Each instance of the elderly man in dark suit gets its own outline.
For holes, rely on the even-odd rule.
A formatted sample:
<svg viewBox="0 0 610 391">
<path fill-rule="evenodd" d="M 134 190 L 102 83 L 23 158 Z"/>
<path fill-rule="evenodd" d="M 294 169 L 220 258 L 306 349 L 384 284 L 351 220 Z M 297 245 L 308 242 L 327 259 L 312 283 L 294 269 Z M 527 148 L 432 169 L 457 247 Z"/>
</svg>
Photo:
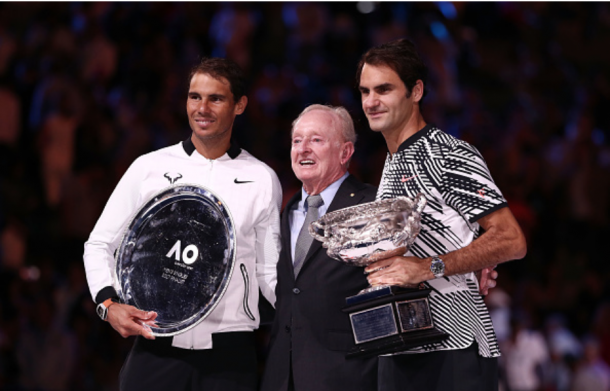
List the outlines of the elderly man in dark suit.
<svg viewBox="0 0 610 391">
<path fill-rule="evenodd" d="M 368 285 L 362 268 L 354 267 L 329 258 L 319 242 L 312 239 L 307 228 L 310 223 L 328 212 L 375 200 L 376 188 L 360 182 L 348 172 L 349 161 L 353 154 L 356 136 L 352 119 L 344 108 L 319 105 L 311 105 L 304 110 L 292 124 L 292 139 L 291 160 L 294 173 L 303 184 L 302 190 L 294 195 L 284 208 L 281 223 L 282 248 L 277 267 L 276 310 L 262 387 L 262 391 L 335 391 L 339 390 L 362 391 L 375 391 L 377 387 L 377 357 L 345 359 L 345 354 L 355 345 L 348 315 L 341 310 L 346 306 L 345 298 L 356 294 Z M 485 270 L 481 279 L 481 292 L 484 294 L 495 285 L 496 271 Z"/>
<path fill-rule="evenodd" d="M 368 285 L 362 269 L 350 266 L 329 258 L 319 242 L 312 239 L 307 231 L 309 222 L 320 217 L 325 213 L 366 202 L 374 201 L 377 188 L 360 182 L 347 172 L 350 159 L 353 155 L 356 136 L 351 116 L 344 108 L 313 105 L 306 108 L 293 123 L 291 156 L 293 172 L 303 184 L 302 190 L 293 196 L 284 210 L 281 223 L 282 249 L 277 267 L 278 275 L 276 313 L 272 330 L 271 343 L 262 386 L 263 391 L 298 391 L 375 390 L 377 379 L 377 358 L 347 360 L 344 355 L 355 344 L 348 316 L 340 310 L 345 306 L 345 297 L 354 295 Z"/>
</svg>

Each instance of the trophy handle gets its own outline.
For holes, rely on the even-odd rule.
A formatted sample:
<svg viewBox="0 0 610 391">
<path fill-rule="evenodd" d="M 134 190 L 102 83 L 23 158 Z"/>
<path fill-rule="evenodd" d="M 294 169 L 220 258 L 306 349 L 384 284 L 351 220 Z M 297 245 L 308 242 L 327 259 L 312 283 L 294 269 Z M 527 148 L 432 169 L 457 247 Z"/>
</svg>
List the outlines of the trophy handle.
<svg viewBox="0 0 610 391">
<path fill-rule="evenodd" d="M 427 200 L 424 194 L 420 193 L 415 198 L 416 205 L 415 209 L 418 215 L 421 215 L 427 203 Z"/>
<path fill-rule="evenodd" d="M 313 238 L 323 243 L 326 242 L 327 238 L 325 238 L 325 236 L 318 234 L 318 230 L 324 232 L 324 228 L 323 224 L 320 223 L 319 220 L 316 220 L 311 223 L 309 227 L 309 232 Z"/>
</svg>

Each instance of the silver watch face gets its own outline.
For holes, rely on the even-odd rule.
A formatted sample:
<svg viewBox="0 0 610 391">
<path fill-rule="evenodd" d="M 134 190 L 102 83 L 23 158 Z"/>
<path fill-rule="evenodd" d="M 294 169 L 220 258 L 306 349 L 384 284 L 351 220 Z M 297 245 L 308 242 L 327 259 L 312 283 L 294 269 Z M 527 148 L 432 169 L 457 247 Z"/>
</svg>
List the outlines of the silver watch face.
<svg viewBox="0 0 610 391">
<path fill-rule="evenodd" d="M 432 259 L 431 266 L 431 271 L 438 279 L 438 277 L 442 277 L 444 275 L 445 267 L 444 262 L 439 258 L 435 257 Z"/>
<path fill-rule="evenodd" d="M 96 310 L 98 315 L 102 320 L 106 320 L 107 316 L 107 308 L 102 304 L 104 303 L 101 303 L 97 305 Z"/>
<path fill-rule="evenodd" d="M 116 272 L 120 286 L 119 295 L 123 302 L 145 311 L 157 311 L 156 327 L 151 327 L 154 336 L 172 336 L 190 329 L 205 319 L 216 306 L 224 294 L 234 267 L 236 246 L 234 224 L 228 209 L 222 200 L 209 190 L 197 185 L 178 185 L 169 188 L 156 195 L 141 208 L 131 222 L 124 236 L 116 256 Z"/>
</svg>

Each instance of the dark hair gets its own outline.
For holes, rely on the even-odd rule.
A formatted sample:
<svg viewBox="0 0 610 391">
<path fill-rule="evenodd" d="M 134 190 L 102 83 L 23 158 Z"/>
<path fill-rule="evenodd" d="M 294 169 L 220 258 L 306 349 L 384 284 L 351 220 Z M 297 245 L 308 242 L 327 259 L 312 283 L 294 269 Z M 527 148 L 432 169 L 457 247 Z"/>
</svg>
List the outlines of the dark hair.
<svg viewBox="0 0 610 391">
<path fill-rule="evenodd" d="M 365 63 L 375 66 L 383 65 L 387 66 L 396 72 L 405 85 L 409 96 L 418 79 L 424 83 L 424 90 L 422 100 L 426 93 L 425 87 L 428 73 L 428 68 L 421 59 L 415 48 L 415 46 L 409 39 L 403 38 L 376 46 L 370 49 L 362 56 L 358 66 L 356 77 L 356 85 L 359 87 L 362 70 Z"/>
<path fill-rule="evenodd" d="M 189 85 L 194 75 L 199 73 L 208 74 L 216 79 L 224 78 L 229 82 L 232 95 L 236 103 L 241 97 L 245 95 L 246 87 L 246 80 L 243 72 L 239 66 L 234 61 L 224 58 L 218 58 L 204 57 L 199 64 L 192 68 L 189 78 Z"/>
</svg>

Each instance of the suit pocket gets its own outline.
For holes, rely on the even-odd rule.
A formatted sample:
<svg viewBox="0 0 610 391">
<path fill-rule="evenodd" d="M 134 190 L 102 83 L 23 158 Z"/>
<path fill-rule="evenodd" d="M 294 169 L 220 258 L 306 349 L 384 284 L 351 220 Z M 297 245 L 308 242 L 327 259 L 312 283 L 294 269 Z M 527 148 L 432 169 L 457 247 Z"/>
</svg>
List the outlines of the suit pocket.
<svg viewBox="0 0 610 391">
<path fill-rule="evenodd" d="M 326 344 L 328 349 L 336 351 L 347 351 L 355 345 L 354 341 L 353 332 L 339 331 L 333 330 L 335 331 L 327 331 L 326 336 Z"/>
</svg>

